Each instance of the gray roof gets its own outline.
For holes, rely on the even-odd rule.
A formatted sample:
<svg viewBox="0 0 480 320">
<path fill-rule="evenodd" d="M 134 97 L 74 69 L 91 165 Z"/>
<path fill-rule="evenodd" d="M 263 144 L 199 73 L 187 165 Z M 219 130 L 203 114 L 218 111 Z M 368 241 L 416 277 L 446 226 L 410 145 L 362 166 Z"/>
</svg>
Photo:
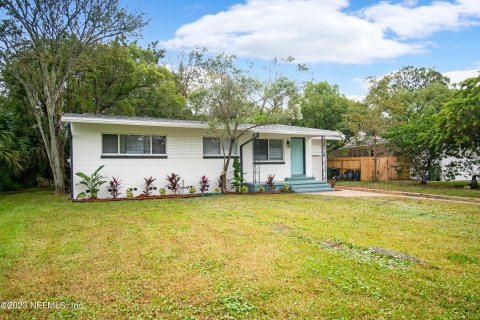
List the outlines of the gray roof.
<svg viewBox="0 0 480 320">
<path fill-rule="evenodd" d="M 86 114 L 66 113 L 61 116 L 61 122 L 84 123 L 113 124 L 126 125 L 160 126 L 161 127 L 174 127 L 195 128 L 208 129 L 208 123 L 200 121 L 192 120 L 167 119 L 163 118 L 141 117 L 114 116 L 93 114 Z M 335 131 L 278 124 L 270 124 L 268 125 L 263 125 L 250 129 L 254 132 L 265 133 L 294 134 L 309 136 L 324 136 L 330 139 L 339 139 L 342 133 Z M 242 129 L 247 129 L 253 126 L 246 124 L 241 126 Z"/>
</svg>

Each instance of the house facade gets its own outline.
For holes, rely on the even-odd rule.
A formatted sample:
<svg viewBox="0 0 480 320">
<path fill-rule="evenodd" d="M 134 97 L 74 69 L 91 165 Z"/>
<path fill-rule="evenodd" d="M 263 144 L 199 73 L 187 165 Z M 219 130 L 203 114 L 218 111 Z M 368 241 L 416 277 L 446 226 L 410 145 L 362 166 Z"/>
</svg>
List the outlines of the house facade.
<svg viewBox="0 0 480 320">
<path fill-rule="evenodd" d="M 123 194 L 127 188 L 132 188 L 135 195 L 140 195 L 145 176 L 157 178 L 154 185 L 157 189 L 164 188 L 167 182 L 164 177 L 172 173 L 180 174 L 182 186 L 197 186 L 202 175 L 206 175 L 210 181 L 210 192 L 218 185 L 218 178 L 222 170 L 224 155 L 223 149 L 228 150 L 229 141 L 220 141 L 209 129 L 207 123 L 198 121 L 109 116 L 86 114 L 64 114 L 61 122 L 68 123 L 71 136 L 71 150 L 72 198 L 85 190 L 85 186 L 79 184 L 80 178 L 74 174 L 80 172 L 89 175 L 101 165 L 105 166 L 100 173 L 107 178 L 118 177 L 122 180 Z M 253 129 L 245 133 L 233 147 L 233 156 L 241 160 L 244 178 L 252 189 L 264 182 L 269 174 L 274 174 L 277 182 L 289 181 L 293 185 L 298 184 L 297 190 L 303 191 L 300 181 L 308 180 L 313 192 L 315 181 L 320 188 L 320 183 L 326 181 L 326 141 L 340 139 L 340 133 L 333 131 L 282 125 L 265 125 Z M 108 191 L 104 184 L 98 195 L 101 198 L 109 198 Z M 233 167 L 228 173 L 228 178 L 232 177 Z"/>
</svg>

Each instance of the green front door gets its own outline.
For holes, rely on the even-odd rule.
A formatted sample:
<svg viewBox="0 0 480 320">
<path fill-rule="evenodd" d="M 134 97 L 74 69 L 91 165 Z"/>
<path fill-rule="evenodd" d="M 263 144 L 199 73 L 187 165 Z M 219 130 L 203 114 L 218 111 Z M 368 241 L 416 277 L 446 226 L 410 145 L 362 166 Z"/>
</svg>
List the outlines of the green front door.
<svg viewBox="0 0 480 320">
<path fill-rule="evenodd" d="M 291 172 L 292 176 L 295 175 L 304 175 L 305 173 L 304 163 L 305 165 L 304 156 L 304 138 L 291 138 L 290 144 L 291 152 Z"/>
</svg>

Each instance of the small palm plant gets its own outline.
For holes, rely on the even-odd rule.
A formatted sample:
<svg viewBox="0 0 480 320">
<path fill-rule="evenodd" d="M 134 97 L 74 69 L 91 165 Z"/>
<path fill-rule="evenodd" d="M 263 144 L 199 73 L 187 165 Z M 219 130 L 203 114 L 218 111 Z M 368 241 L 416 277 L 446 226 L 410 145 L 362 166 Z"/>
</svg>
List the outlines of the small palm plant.
<svg viewBox="0 0 480 320">
<path fill-rule="evenodd" d="M 75 174 L 83 179 L 80 183 L 86 186 L 88 190 L 86 191 L 90 193 L 90 198 L 92 199 L 96 199 L 98 194 L 99 188 L 101 185 L 107 182 L 103 176 L 99 175 L 99 171 L 105 166 L 103 165 L 102 165 L 98 168 L 89 176 L 84 173 L 80 172 L 78 172 Z M 76 197 L 79 198 L 85 197 L 85 193 L 82 192 Z"/>
<path fill-rule="evenodd" d="M 173 192 L 173 194 L 177 194 L 177 193 L 180 188 L 180 186 L 179 182 L 181 178 L 180 176 L 174 173 L 172 173 L 169 177 L 167 174 L 167 182 L 168 180 L 167 188 Z"/>
<path fill-rule="evenodd" d="M 209 187 L 209 181 L 205 174 L 203 175 L 200 180 L 199 187 L 200 185 L 200 191 L 202 194 L 202 195 L 206 192 L 204 191 L 208 191 Z"/>
<path fill-rule="evenodd" d="M 121 180 L 118 178 L 112 177 L 112 178 L 108 183 L 108 190 L 111 195 L 113 199 L 115 199 L 121 194 L 120 190 L 121 186 Z"/>
<path fill-rule="evenodd" d="M 266 183 L 268 189 L 267 190 L 268 192 L 273 193 L 275 191 L 276 187 L 274 180 L 275 179 L 275 175 L 269 174 L 267 178 Z"/>
<path fill-rule="evenodd" d="M 144 178 L 144 185 L 143 194 L 146 196 L 150 196 L 150 194 L 153 189 L 153 182 L 156 181 L 156 178 L 154 178 L 152 176 Z"/>
</svg>

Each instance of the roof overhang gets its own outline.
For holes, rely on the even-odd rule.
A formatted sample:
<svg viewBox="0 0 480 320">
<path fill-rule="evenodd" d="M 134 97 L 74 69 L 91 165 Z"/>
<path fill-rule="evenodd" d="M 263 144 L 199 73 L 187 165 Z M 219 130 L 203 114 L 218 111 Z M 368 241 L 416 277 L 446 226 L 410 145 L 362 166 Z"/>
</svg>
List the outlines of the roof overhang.
<svg viewBox="0 0 480 320">
<path fill-rule="evenodd" d="M 110 116 L 87 114 L 63 114 L 61 118 L 61 122 L 72 123 L 103 124 L 124 125 L 149 126 L 160 127 L 190 128 L 197 129 L 208 129 L 209 127 L 208 123 L 200 121 L 171 119 L 153 118 L 130 117 L 118 116 Z M 243 125 L 239 128 L 244 131 L 249 129 L 253 132 L 260 133 L 268 133 L 294 135 L 316 138 L 320 138 L 324 137 L 328 140 L 341 140 L 341 133 L 336 131 L 301 127 L 282 125 L 264 125 L 252 128 L 252 125 Z"/>
</svg>

